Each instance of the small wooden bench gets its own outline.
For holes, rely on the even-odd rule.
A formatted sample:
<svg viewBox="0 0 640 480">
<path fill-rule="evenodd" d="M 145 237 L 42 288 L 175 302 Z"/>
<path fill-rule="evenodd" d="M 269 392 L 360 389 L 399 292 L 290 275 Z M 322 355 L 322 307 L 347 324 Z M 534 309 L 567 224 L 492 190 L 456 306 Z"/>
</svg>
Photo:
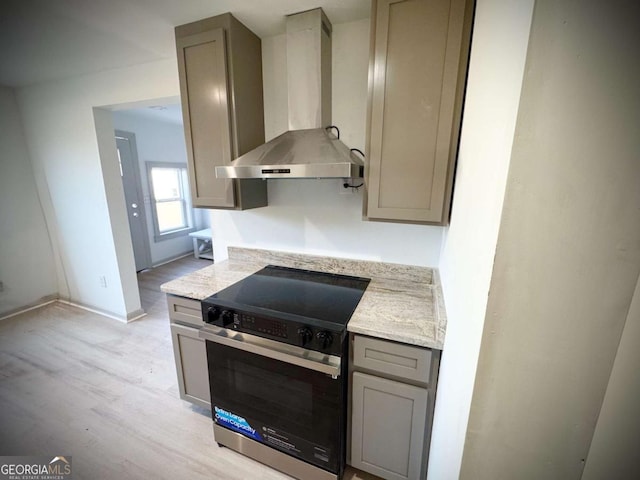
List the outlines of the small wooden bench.
<svg viewBox="0 0 640 480">
<path fill-rule="evenodd" d="M 189 236 L 193 238 L 194 256 L 197 260 L 201 258 L 213 260 L 212 237 L 212 232 L 211 228 L 207 228 L 196 232 L 189 233 Z"/>
</svg>

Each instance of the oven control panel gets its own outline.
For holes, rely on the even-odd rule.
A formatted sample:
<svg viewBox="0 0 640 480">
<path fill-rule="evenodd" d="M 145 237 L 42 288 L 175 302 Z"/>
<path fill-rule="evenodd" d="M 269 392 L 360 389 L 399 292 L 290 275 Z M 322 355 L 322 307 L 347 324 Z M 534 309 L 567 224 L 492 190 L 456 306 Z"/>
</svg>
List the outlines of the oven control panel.
<svg viewBox="0 0 640 480">
<path fill-rule="evenodd" d="M 243 314 L 238 314 L 234 320 L 233 328 L 238 330 L 241 326 L 244 331 L 253 331 L 259 333 L 263 333 L 285 339 L 289 337 L 286 322 Z"/>
<path fill-rule="evenodd" d="M 304 323 L 267 317 L 246 312 L 239 312 L 232 309 L 203 303 L 202 308 L 204 320 L 207 323 L 241 332 L 255 335 L 308 349 L 338 356 L 342 355 L 343 342 L 346 337 L 346 332 L 331 331 Z"/>
</svg>

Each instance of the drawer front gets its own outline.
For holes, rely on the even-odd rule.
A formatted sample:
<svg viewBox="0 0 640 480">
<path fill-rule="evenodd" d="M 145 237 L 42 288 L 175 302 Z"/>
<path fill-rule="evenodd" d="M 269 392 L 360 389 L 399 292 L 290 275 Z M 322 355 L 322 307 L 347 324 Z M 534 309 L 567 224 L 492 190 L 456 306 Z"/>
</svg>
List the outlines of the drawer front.
<svg viewBox="0 0 640 480">
<path fill-rule="evenodd" d="M 202 327 L 204 324 L 202 317 L 201 303 L 199 301 L 171 295 L 168 295 L 167 298 L 169 314 L 171 321 L 192 325 L 196 327 Z"/>
<path fill-rule="evenodd" d="M 432 359 L 432 353 L 430 349 L 396 343 L 373 338 L 354 335 L 354 366 L 380 373 L 426 385 L 430 382 L 430 374 Z"/>
</svg>

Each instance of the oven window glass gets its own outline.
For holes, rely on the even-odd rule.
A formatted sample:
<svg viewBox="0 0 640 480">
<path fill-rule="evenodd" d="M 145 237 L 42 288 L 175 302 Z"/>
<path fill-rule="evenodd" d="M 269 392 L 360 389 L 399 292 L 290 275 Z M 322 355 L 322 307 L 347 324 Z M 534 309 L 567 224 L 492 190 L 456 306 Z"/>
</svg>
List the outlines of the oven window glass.
<svg viewBox="0 0 640 480">
<path fill-rule="evenodd" d="M 337 380 L 326 374 L 208 341 L 207 345 L 212 405 L 247 419 L 248 423 L 260 431 L 263 427 L 272 428 L 277 434 L 287 438 L 286 443 L 296 444 L 296 448 L 286 452 L 332 470 L 337 468 L 339 453 L 342 449 L 342 438 L 344 433 L 343 380 L 341 375 Z M 310 447 L 310 458 L 305 457 L 305 450 L 297 443 Z"/>
<path fill-rule="evenodd" d="M 310 425 L 313 421 L 312 417 L 313 397 L 313 385 L 308 379 L 304 381 L 287 377 L 283 374 L 275 371 L 267 371 L 263 368 L 255 366 L 245 361 L 230 360 L 228 365 L 227 374 L 228 383 L 238 392 L 242 392 L 248 397 L 262 400 L 261 405 L 255 405 L 264 414 L 268 414 L 276 409 L 282 412 L 295 413 L 296 421 L 304 425 Z"/>
</svg>

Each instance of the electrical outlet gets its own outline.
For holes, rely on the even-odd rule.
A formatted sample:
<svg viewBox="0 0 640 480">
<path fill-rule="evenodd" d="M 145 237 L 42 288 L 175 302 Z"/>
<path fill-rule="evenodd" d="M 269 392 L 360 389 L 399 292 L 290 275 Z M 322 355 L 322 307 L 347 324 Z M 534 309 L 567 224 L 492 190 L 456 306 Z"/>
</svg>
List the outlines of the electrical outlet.
<svg viewBox="0 0 640 480">
<path fill-rule="evenodd" d="M 107 288 L 107 284 L 106 277 L 104 276 L 100 276 L 99 278 L 100 286 L 103 288 Z"/>
</svg>

